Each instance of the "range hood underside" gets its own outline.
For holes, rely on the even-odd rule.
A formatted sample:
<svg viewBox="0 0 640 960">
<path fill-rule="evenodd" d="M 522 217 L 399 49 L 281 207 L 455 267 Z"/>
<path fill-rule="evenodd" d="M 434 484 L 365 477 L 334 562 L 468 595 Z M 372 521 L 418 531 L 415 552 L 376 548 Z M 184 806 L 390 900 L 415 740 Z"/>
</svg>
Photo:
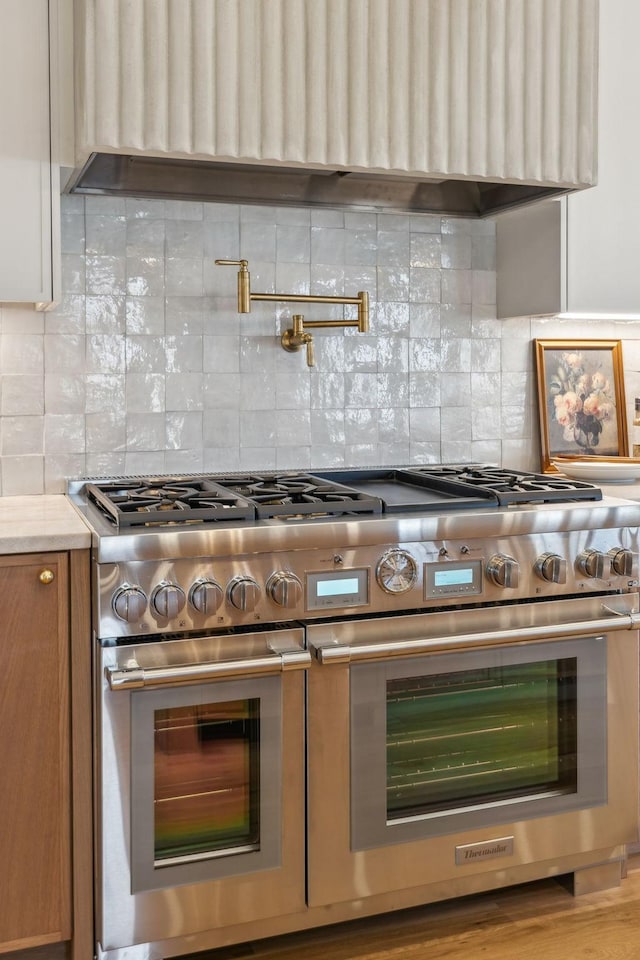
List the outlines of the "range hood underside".
<svg viewBox="0 0 640 960">
<path fill-rule="evenodd" d="M 408 176 L 254 165 L 101 153 L 94 153 L 67 189 L 69 193 L 287 206 L 311 206 L 347 209 L 363 212 L 422 213 L 473 218 L 491 217 L 505 210 L 540 200 L 565 195 L 571 188 L 488 181 L 419 179 Z"/>
</svg>

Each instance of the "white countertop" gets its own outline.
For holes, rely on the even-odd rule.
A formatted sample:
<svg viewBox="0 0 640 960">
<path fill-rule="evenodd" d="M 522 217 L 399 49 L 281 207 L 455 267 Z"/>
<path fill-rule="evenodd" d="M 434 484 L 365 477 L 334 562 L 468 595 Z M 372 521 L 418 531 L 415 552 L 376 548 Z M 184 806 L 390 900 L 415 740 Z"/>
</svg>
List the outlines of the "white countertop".
<svg viewBox="0 0 640 960">
<path fill-rule="evenodd" d="M 631 482 L 609 483 L 595 483 L 601 489 L 604 497 L 609 497 L 626 500 L 640 501 L 640 481 L 635 481 Z"/>
<path fill-rule="evenodd" d="M 12 554 L 89 548 L 91 539 L 91 532 L 65 495 L 43 495 L 41 496 L 22 496 L 0 497 L 0 554 Z"/>
</svg>

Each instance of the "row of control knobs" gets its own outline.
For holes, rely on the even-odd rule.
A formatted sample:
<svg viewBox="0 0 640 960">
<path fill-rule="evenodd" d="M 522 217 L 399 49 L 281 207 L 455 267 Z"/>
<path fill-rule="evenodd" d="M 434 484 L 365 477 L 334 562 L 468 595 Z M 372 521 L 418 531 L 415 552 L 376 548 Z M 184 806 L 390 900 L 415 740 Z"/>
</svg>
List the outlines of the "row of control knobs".
<svg viewBox="0 0 640 960">
<path fill-rule="evenodd" d="M 605 553 L 595 549 L 586 549 L 576 558 L 576 568 L 581 575 L 590 579 L 605 579 L 609 576 L 632 576 L 634 556 L 631 550 L 624 548 L 614 548 Z M 517 587 L 519 578 L 519 564 L 514 558 L 504 555 L 493 556 L 487 566 L 487 575 L 493 584 L 504 587 Z M 534 565 L 534 571 L 539 578 L 546 582 L 562 584 L 567 582 L 567 560 L 555 553 L 546 553 L 538 557 Z"/>
<path fill-rule="evenodd" d="M 576 566 L 580 575 L 590 579 L 605 579 L 609 576 L 632 576 L 634 559 L 632 551 L 625 548 L 614 548 L 605 553 L 595 549 L 586 549 L 576 558 Z M 397 594 L 404 593 L 413 587 L 418 578 L 418 565 L 414 557 L 406 550 L 392 549 L 383 556 L 376 570 L 376 579 L 381 588 L 388 593 Z M 520 565 L 517 560 L 507 554 L 495 554 L 486 563 L 486 575 L 489 581 L 496 586 L 507 588 L 515 588 L 519 586 Z M 562 584 L 567 582 L 567 560 L 558 554 L 549 552 L 537 557 L 533 568 L 536 575 L 544 582 Z M 447 555 L 444 549 L 440 555 Z"/>
<path fill-rule="evenodd" d="M 215 579 L 199 578 L 193 583 L 187 594 L 179 585 L 168 581 L 161 582 L 153 590 L 149 599 L 141 586 L 125 583 L 114 594 L 111 605 L 118 619 L 131 623 L 141 620 L 150 605 L 153 614 L 167 620 L 175 619 L 188 603 L 197 612 L 204 615 L 214 615 L 226 599 L 230 606 L 244 613 L 253 611 L 261 598 L 261 586 L 250 576 L 237 576 L 230 581 L 225 591 Z M 576 559 L 576 567 L 581 575 L 590 579 L 605 579 L 610 575 L 632 577 L 634 558 L 632 551 L 625 548 L 613 548 L 606 553 L 593 549 L 584 550 Z M 408 551 L 395 549 L 384 555 L 376 569 L 376 579 L 380 587 L 389 593 L 404 593 L 417 582 L 417 563 Z M 285 609 L 295 609 L 302 600 L 303 588 L 300 579 L 290 571 L 277 571 L 270 576 L 266 584 L 266 596 L 276 605 Z M 485 573 L 492 584 L 505 588 L 517 588 L 519 581 L 520 565 L 516 559 L 504 554 L 496 554 L 488 560 Z M 555 553 L 543 553 L 534 563 L 534 573 L 545 582 L 562 584 L 567 582 L 567 560 Z"/>
<path fill-rule="evenodd" d="M 157 616 L 169 620 L 178 616 L 188 602 L 197 612 L 206 615 L 214 615 L 225 600 L 225 592 L 217 581 L 207 578 L 200 578 L 193 583 L 187 595 L 179 585 L 166 581 L 160 583 L 152 590 L 150 601 L 143 589 L 137 585 L 123 584 L 115 593 L 112 600 L 113 610 L 118 618 L 126 622 L 136 622 L 144 616 L 149 605 Z M 290 609 L 296 607 L 302 597 L 302 584 L 295 575 L 287 571 L 280 571 L 273 574 L 266 583 L 267 596 L 280 607 Z M 243 612 L 252 612 L 260 599 L 261 588 L 253 578 L 246 576 L 237 576 L 227 585 L 226 596 L 228 603 L 234 608 Z"/>
</svg>

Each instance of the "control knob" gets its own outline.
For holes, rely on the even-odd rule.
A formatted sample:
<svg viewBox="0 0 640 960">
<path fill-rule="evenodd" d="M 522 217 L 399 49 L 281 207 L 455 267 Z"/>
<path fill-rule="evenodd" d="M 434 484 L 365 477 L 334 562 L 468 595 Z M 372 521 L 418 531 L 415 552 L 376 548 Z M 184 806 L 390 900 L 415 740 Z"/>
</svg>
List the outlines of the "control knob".
<svg viewBox="0 0 640 960">
<path fill-rule="evenodd" d="M 633 553 L 630 549 L 624 548 L 613 548 L 607 552 L 611 562 L 611 570 L 613 574 L 629 577 L 632 576 L 634 558 Z"/>
<path fill-rule="evenodd" d="M 288 571 L 279 571 L 271 575 L 267 583 L 267 592 L 273 602 L 280 606 L 288 609 L 295 608 L 302 598 L 302 584 L 296 575 Z"/>
<path fill-rule="evenodd" d="M 417 580 L 417 565 L 411 554 L 406 551 L 398 549 L 393 549 L 384 554 L 381 558 L 376 569 L 376 579 L 380 587 L 386 592 L 392 594 L 400 594 L 410 590 Z"/>
<path fill-rule="evenodd" d="M 567 582 L 567 564 L 566 560 L 557 554 L 551 553 L 543 553 L 536 561 L 534 568 L 536 574 L 543 580 L 552 583 L 556 583 L 563 584 Z"/>
<path fill-rule="evenodd" d="M 140 619 L 145 613 L 147 606 L 147 596 L 140 587 L 128 584 L 123 584 L 115 593 L 112 600 L 112 607 L 117 617 L 126 622 L 132 623 Z"/>
<path fill-rule="evenodd" d="M 224 594 L 220 585 L 214 580 L 206 578 L 202 578 L 197 580 L 193 583 L 189 592 L 189 601 L 194 608 L 200 613 L 207 615 L 212 615 L 217 611 L 222 603 Z"/>
<path fill-rule="evenodd" d="M 158 585 L 152 593 L 151 602 L 154 609 L 157 614 L 164 619 L 173 619 L 178 615 L 185 605 L 186 600 L 184 592 L 178 585 L 165 581 Z"/>
<path fill-rule="evenodd" d="M 577 566 L 579 571 L 588 578 L 595 579 L 605 579 L 605 571 L 607 564 L 607 555 L 600 551 L 593 549 L 586 549 L 577 557 Z"/>
<path fill-rule="evenodd" d="M 519 564 L 515 559 L 507 555 L 501 554 L 497 554 L 490 559 L 487 565 L 487 574 L 491 582 L 497 586 L 509 588 L 516 588 L 519 583 Z"/>
<path fill-rule="evenodd" d="M 244 612 L 248 612 L 253 611 L 258 601 L 260 594 L 260 588 L 256 581 L 249 577 L 240 576 L 233 579 L 228 586 L 228 597 L 229 601 L 235 608 Z"/>
</svg>

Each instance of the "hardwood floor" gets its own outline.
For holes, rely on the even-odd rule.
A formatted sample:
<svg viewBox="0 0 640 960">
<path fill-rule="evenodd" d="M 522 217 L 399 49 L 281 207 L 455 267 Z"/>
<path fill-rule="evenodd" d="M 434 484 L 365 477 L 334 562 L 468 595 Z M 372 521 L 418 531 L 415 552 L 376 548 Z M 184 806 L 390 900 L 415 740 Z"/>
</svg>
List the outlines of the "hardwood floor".
<svg viewBox="0 0 640 960">
<path fill-rule="evenodd" d="M 393 914 L 193 955 L 198 960 L 583 960 L 640 960 L 640 857 L 635 855 L 630 862 L 628 875 L 619 888 L 575 898 L 557 881 L 546 880 L 439 904 L 425 906 Z"/>
</svg>

